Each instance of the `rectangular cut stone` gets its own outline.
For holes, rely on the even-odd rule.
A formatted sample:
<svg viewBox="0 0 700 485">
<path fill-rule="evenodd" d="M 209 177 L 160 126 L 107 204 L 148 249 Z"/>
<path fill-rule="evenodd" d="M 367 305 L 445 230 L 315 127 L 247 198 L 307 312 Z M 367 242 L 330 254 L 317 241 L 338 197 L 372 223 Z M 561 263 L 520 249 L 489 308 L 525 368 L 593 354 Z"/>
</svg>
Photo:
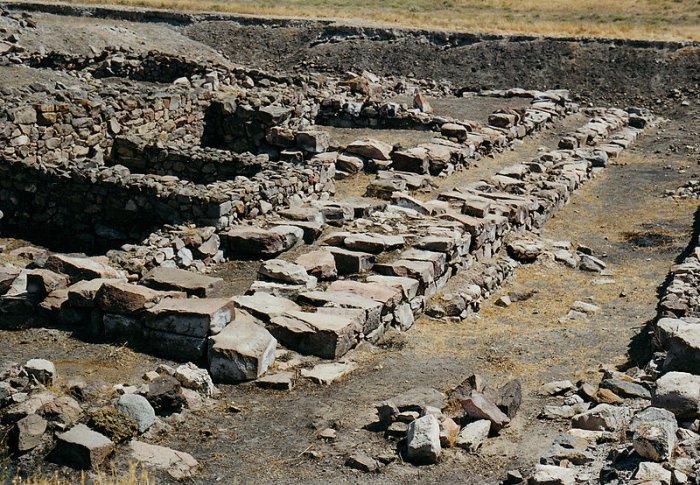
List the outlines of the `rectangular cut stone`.
<svg viewBox="0 0 700 485">
<path fill-rule="evenodd" d="M 78 308 L 93 308 L 95 305 L 95 298 L 98 292 L 104 283 L 124 282 L 123 280 L 115 279 L 96 278 L 96 279 L 80 281 L 67 288 L 68 294 L 68 301 L 70 306 Z"/>
<path fill-rule="evenodd" d="M 355 344 L 362 329 L 356 318 L 348 315 L 328 313 L 313 313 L 292 311 L 278 317 L 273 318 L 268 326 L 271 333 L 286 347 L 304 354 L 309 354 L 324 358 L 331 359 L 339 358 L 349 351 Z"/>
<path fill-rule="evenodd" d="M 399 304 L 402 300 L 402 291 L 394 287 L 377 283 L 366 283 L 350 280 L 341 280 L 332 282 L 329 286 L 327 291 L 351 293 L 380 302 L 385 308 L 392 308 Z"/>
<path fill-rule="evenodd" d="M 51 454 L 52 461 L 73 467 L 85 469 L 96 468 L 105 461 L 110 454 L 114 451 L 114 443 L 105 436 L 90 429 L 83 424 L 78 424 L 67 432 L 61 433 L 57 433 L 57 446 Z"/>
<path fill-rule="evenodd" d="M 112 314 L 104 314 L 103 319 L 104 337 L 109 340 L 128 340 L 134 342 L 143 338 L 143 328 L 139 318 L 131 316 Z"/>
<path fill-rule="evenodd" d="M 401 291 L 405 300 L 412 300 L 418 293 L 420 284 L 419 281 L 413 278 L 383 275 L 372 275 L 367 277 L 367 281 L 371 283 L 375 283 L 392 287 Z"/>
<path fill-rule="evenodd" d="M 233 320 L 235 315 L 235 304 L 233 300 L 220 298 L 214 299 L 172 299 L 168 298 L 161 301 L 153 307 L 146 310 L 146 316 L 144 323 L 148 328 L 196 337 L 203 337 L 217 333 Z"/>
<path fill-rule="evenodd" d="M 364 311 L 364 318 L 362 319 L 363 331 L 366 335 L 379 326 L 383 307 L 382 303 L 376 301 L 359 295 L 348 292 L 326 291 L 313 291 L 300 294 L 298 298 L 299 303 L 307 303 L 316 306 L 327 306 L 335 308 L 345 308 L 360 309 Z"/>
<path fill-rule="evenodd" d="M 163 357 L 181 362 L 191 361 L 194 362 L 199 362 L 203 361 L 206 355 L 208 340 L 206 337 L 195 337 L 167 332 L 146 328 L 144 328 L 144 334 L 145 342 L 153 352 Z"/>
<path fill-rule="evenodd" d="M 164 297 L 177 295 L 167 292 L 157 291 L 146 287 L 123 282 L 104 282 L 98 292 L 95 299 L 97 308 L 107 313 L 126 314 L 135 314 L 143 311 L 149 305 Z"/>
<path fill-rule="evenodd" d="M 427 284 L 433 281 L 436 275 L 434 265 L 430 262 L 407 260 L 401 259 L 392 263 L 375 265 L 375 269 L 378 273 L 391 276 L 412 277 L 420 280 L 423 284 Z"/>
<path fill-rule="evenodd" d="M 429 262 L 433 264 L 435 275 L 442 275 L 445 271 L 447 267 L 447 258 L 445 254 L 440 252 L 429 251 L 417 249 L 411 249 L 400 254 L 401 259 Z"/>
<path fill-rule="evenodd" d="M 286 298 L 275 296 L 271 294 L 261 292 L 257 292 L 252 295 L 236 296 L 232 298 L 236 305 L 254 316 L 267 322 L 272 318 L 283 314 L 288 311 L 301 311 L 301 307 L 291 300 Z"/>
<path fill-rule="evenodd" d="M 274 361 L 277 341 L 263 326 L 258 324 L 254 318 L 244 313 L 239 313 L 238 319 L 226 326 L 219 334 L 209 338 L 209 369 L 213 378 L 220 382 L 236 382 L 255 379 L 263 375 Z"/>
<path fill-rule="evenodd" d="M 253 227 L 237 227 L 221 235 L 222 242 L 232 255 L 243 254 L 261 256 L 271 256 L 279 254 L 289 248 L 283 234 L 259 228 Z"/>
<path fill-rule="evenodd" d="M 341 248 L 331 248 L 330 250 L 335 260 L 338 274 L 351 274 L 367 272 L 373 267 L 375 260 L 375 256 L 371 254 L 363 252 L 346 250 Z"/>
<path fill-rule="evenodd" d="M 202 298 L 209 296 L 214 292 L 223 286 L 223 278 L 216 278 L 176 268 L 171 268 L 159 267 L 152 270 L 143 277 L 142 284 L 156 290 L 173 291 L 184 291 L 189 296 L 195 296 Z"/>
<path fill-rule="evenodd" d="M 49 256 L 46 262 L 46 269 L 59 273 L 67 275 L 72 283 L 82 280 L 98 278 L 120 278 L 120 273 L 99 258 L 94 258 L 70 256 L 61 254 L 54 254 Z"/>
</svg>

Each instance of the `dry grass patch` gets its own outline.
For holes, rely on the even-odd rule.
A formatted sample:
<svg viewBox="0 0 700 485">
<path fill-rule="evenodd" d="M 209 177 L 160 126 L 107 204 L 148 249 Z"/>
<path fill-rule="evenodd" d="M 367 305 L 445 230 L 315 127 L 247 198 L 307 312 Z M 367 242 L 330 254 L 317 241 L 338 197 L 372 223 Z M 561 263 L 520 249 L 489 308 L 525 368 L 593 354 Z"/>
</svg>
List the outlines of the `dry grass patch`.
<svg viewBox="0 0 700 485">
<path fill-rule="evenodd" d="M 289 0 L 282 2 L 275 0 L 118 0 L 111 2 L 96 0 L 83 0 L 74 3 L 110 3 L 119 5 L 149 7 L 194 11 L 213 11 L 243 14 L 351 19 L 401 26 L 435 28 L 462 31 L 510 34 L 538 34 L 558 36 L 601 36 L 606 37 L 669 40 L 700 40 L 700 3 L 695 0 L 573 0 L 562 2 L 554 2 L 547 0 L 389 0 L 359 0 L 352 2 L 337 0 Z"/>
</svg>

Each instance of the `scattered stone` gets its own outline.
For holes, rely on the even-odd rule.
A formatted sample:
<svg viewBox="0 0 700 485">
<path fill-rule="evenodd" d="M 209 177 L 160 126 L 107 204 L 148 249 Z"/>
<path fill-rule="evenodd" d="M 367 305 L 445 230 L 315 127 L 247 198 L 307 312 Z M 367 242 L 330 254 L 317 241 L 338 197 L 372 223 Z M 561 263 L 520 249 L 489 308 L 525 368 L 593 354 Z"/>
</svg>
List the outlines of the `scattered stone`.
<svg viewBox="0 0 700 485">
<path fill-rule="evenodd" d="M 201 393 L 207 397 L 214 397 L 218 392 L 212 381 L 209 373 L 204 369 L 198 367 L 192 363 L 187 363 L 176 368 L 173 375 L 181 384 L 183 388 L 194 390 Z"/>
<path fill-rule="evenodd" d="M 292 263 L 283 260 L 275 259 L 265 261 L 258 271 L 259 275 L 269 279 L 291 284 L 303 285 L 308 288 L 314 288 L 317 283 L 316 277 L 309 275 L 304 267 L 298 264 Z"/>
<path fill-rule="evenodd" d="M 472 418 L 479 419 L 485 419 L 491 421 L 491 429 L 494 433 L 498 433 L 501 429 L 510 423 L 510 419 L 494 404 L 490 401 L 482 394 L 473 390 L 467 399 L 462 400 L 462 405 L 467 415 Z"/>
<path fill-rule="evenodd" d="M 302 369 L 301 374 L 302 376 L 322 385 L 328 385 L 345 377 L 357 368 L 357 364 L 350 362 L 336 362 L 334 363 L 327 363 L 319 364 L 310 369 Z"/>
<path fill-rule="evenodd" d="M 147 466 L 166 471 L 173 479 L 180 480 L 194 476 L 200 465 L 190 454 L 164 447 L 145 443 L 137 440 L 132 440 L 129 445 L 130 451 L 130 457 L 134 460 Z"/>
<path fill-rule="evenodd" d="M 531 485 L 575 485 L 576 481 L 575 472 L 571 469 L 561 467 L 552 465 L 540 465 L 535 466 L 534 474 L 531 476 L 528 482 Z"/>
<path fill-rule="evenodd" d="M 623 429 L 628 423 L 630 419 L 630 409 L 625 407 L 617 407 L 606 404 L 601 404 L 586 412 L 576 415 L 572 420 L 572 427 L 593 431 L 617 431 Z"/>
<path fill-rule="evenodd" d="M 553 381 L 546 384 L 542 386 L 539 390 L 538 394 L 545 396 L 550 396 L 561 395 L 575 390 L 576 389 L 574 385 L 571 381 L 567 380 L 563 380 L 559 381 Z"/>
<path fill-rule="evenodd" d="M 483 419 L 468 424 L 461 430 L 455 445 L 468 451 L 476 451 L 487 438 L 491 427 L 491 423 L 489 420 Z"/>
<path fill-rule="evenodd" d="M 183 408 L 185 401 L 182 395 L 180 382 L 172 376 L 164 375 L 151 382 L 148 387 L 148 392 L 145 396 L 157 414 L 171 414 L 175 412 L 179 412 Z"/>
<path fill-rule="evenodd" d="M 408 427 L 406 442 L 406 457 L 408 461 L 418 464 L 429 464 L 436 463 L 441 455 L 440 434 L 439 422 L 435 416 L 429 414 L 418 419 L 410 423 Z"/>
<path fill-rule="evenodd" d="M 84 469 L 96 468 L 104 462 L 112 453 L 114 449 L 114 443 L 102 434 L 93 431 L 83 424 L 78 424 L 70 430 L 64 433 L 57 433 L 57 444 L 52 454 L 52 458 L 59 463 L 72 467 Z"/>
<path fill-rule="evenodd" d="M 40 444 L 43 436 L 47 428 L 47 421 L 41 417 L 35 414 L 30 414 L 16 423 L 15 434 L 15 449 L 21 453 L 26 452 L 35 448 Z"/>
<path fill-rule="evenodd" d="M 366 454 L 362 452 L 357 452 L 347 458 L 345 465 L 351 468 L 359 470 L 363 472 L 369 473 L 377 471 L 379 466 L 376 460 L 375 460 Z"/>
<path fill-rule="evenodd" d="M 663 485 L 670 485 L 672 478 L 672 472 L 664 468 L 661 464 L 650 462 L 640 462 L 638 468 L 634 475 L 634 478 L 642 483 L 660 483 Z"/>
<path fill-rule="evenodd" d="M 31 359 L 25 363 L 23 367 L 29 377 L 34 379 L 38 382 L 45 385 L 50 385 L 54 383 L 57 376 L 55 365 L 50 361 L 43 359 Z"/>
<path fill-rule="evenodd" d="M 294 374 L 290 372 L 282 372 L 264 376 L 256 380 L 255 383 L 258 387 L 277 390 L 283 390 L 287 391 L 293 389 L 295 380 L 294 378 Z"/>
</svg>

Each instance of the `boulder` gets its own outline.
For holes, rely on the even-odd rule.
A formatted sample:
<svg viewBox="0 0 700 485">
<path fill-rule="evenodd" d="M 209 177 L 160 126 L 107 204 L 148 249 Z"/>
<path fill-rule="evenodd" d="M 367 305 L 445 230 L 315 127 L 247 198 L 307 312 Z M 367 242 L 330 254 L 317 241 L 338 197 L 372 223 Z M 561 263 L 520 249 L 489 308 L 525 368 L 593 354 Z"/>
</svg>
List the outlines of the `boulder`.
<svg viewBox="0 0 700 485">
<path fill-rule="evenodd" d="M 56 433 L 57 443 L 52 455 L 52 459 L 58 463 L 77 468 L 84 469 L 97 468 L 111 455 L 114 450 L 114 443 L 105 436 L 90 429 L 81 423 L 66 432 L 62 433 Z"/>
<path fill-rule="evenodd" d="M 648 421 L 639 425 L 633 435 L 633 444 L 635 450 L 642 458 L 657 462 L 665 461 L 671 458 L 676 442 L 677 423 L 664 420 L 658 421 Z"/>
<path fill-rule="evenodd" d="M 181 299 L 165 298 L 154 306 L 146 310 L 144 325 L 149 328 L 161 331 L 196 337 L 205 337 L 219 332 L 235 318 L 235 304 L 233 300 L 221 298 Z"/>
<path fill-rule="evenodd" d="M 466 127 L 462 125 L 454 123 L 444 123 L 440 128 L 441 134 L 446 137 L 451 138 L 455 138 L 461 142 L 466 140 L 468 136 L 468 131 Z"/>
<path fill-rule="evenodd" d="M 146 398 L 137 394 L 123 394 L 118 400 L 116 404 L 117 411 L 124 415 L 131 417 L 136 422 L 138 426 L 139 433 L 145 433 L 155 422 L 156 415 L 154 409 Z"/>
<path fill-rule="evenodd" d="M 1 296 L 8 292 L 16 278 L 20 275 L 21 271 L 20 269 L 11 267 L 0 267 L 0 296 Z"/>
<path fill-rule="evenodd" d="M 406 459 L 412 463 L 421 464 L 429 464 L 436 463 L 441 455 L 440 432 L 440 426 L 437 418 L 430 413 L 409 423 L 408 428 L 406 442 Z"/>
<path fill-rule="evenodd" d="M 222 243 L 227 248 L 230 255 L 235 258 L 243 255 L 268 257 L 277 255 L 289 249 L 289 240 L 279 233 L 251 226 L 239 226 L 221 235 Z"/>
<path fill-rule="evenodd" d="M 700 324 L 690 324 L 680 328 L 669 337 L 667 343 L 667 356 L 664 361 L 663 368 L 664 372 L 673 371 L 685 372 L 695 374 L 700 374 Z"/>
<path fill-rule="evenodd" d="M 176 480 L 180 480 L 192 477 L 199 467 L 199 464 L 190 454 L 164 447 L 145 443 L 137 440 L 133 440 L 129 443 L 130 455 L 131 459 L 143 464 L 143 465 L 165 471 Z"/>
<path fill-rule="evenodd" d="M 358 140 L 353 142 L 347 146 L 346 151 L 355 154 L 371 159 L 386 161 L 391 159 L 392 146 L 384 142 L 373 139 L 367 139 L 363 140 Z"/>
<path fill-rule="evenodd" d="M 166 291 L 179 291 L 184 292 L 189 296 L 195 296 L 202 298 L 210 296 L 217 291 L 223 286 L 223 279 L 199 274 L 197 273 L 176 268 L 158 267 L 152 270 L 145 275 L 142 280 L 142 284 L 152 289 Z"/>
<path fill-rule="evenodd" d="M 241 312 L 238 318 L 217 335 L 210 338 L 209 349 L 209 370 L 214 379 L 221 382 L 236 382 L 255 379 L 263 375 L 274 361 L 277 341 L 262 325 L 257 324 L 254 318 Z"/>
</svg>

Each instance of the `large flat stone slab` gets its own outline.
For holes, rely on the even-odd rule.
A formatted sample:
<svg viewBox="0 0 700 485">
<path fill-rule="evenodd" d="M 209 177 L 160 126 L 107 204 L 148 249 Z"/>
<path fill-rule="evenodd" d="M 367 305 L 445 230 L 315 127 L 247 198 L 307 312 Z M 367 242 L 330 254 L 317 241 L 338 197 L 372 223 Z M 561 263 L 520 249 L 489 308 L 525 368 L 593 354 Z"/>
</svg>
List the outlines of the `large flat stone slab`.
<svg viewBox="0 0 700 485">
<path fill-rule="evenodd" d="M 59 273 L 67 275 L 72 283 L 82 280 L 87 280 L 97 278 L 120 278 L 121 276 L 119 272 L 107 264 L 106 258 L 92 258 L 66 255 L 62 254 L 53 254 L 48 257 L 45 265 L 46 269 Z"/>
<path fill-rule="evenodd" d="M 177 296 L 175 293 L 163 292 L 151 289 L 143 286 L 122 282 L 104 282 L 96 295 L 95 302 L 97 307 L 106 313 L 125 314 L 129 315 L 138 314 L 154 304 L 159 300 L 163 298 Z"/>
<path fill-rule="evenodd" d="M 288 311 L 301 311 L 301 307 L 291 300 L 286 298 L 275 296 L 271 294 L 262 292 L 257 292 L 251 295 L 234 296 L 232 299 L 238 307 L 248 312 L 255 317 L 267 322 L 272 318 L 283 314 Z"/>
<path fill-rule="evenodd" d="M 195 296 L 203 298 L 211 295 L 223 286 L 223 279 L 204 275 L 180 269 L 159 267 L 152 270 L 143 277 L 142 284 L 156 290 L 173 291 L 183 291 L 189 296 Z"/>
<path fill-rule="evenodd" d="M 137 440 L 133 440 L 129 443 L 130 457 L 134 460 L 146 466 L 165 471 L 173 478 L 177 480 L 185 479 L 193 476 L 199 467 L 199 463 L 190 454 L 161 446 L 149 444 Z"/>
<path fill-rule="evenodd" d="M 196 337 L 205 337 L 211 334 L 216 334 L 235 318 L 235 302 L 231 299 L 219 298 L 187 299 L 183 298 L 179 299 L 165 298 L 154 306 L 146 310 L 144 325 L 152 329 Z"/>
<path fill-rule="evenodd" d="M 272 319 L 268 327 L 271 333 L 286 347 L 304 354 L 308 354 L 329 359 L 336 359 L 341 357 L 355 345 L 359 334 L 362 330 L 361 324 L 355 316 L 338 313 L 327 312 L 321 313 L 315 313 L 292 311 Z"/>
<path fill-rule="evenodd" d="M 349 292 L 331 291 L 311 291 L 309 292 L 301 293 L 298 298 L 298 302 L 302 304 L 307 304 L 315 306 L 325 306 L 335 308 L 342 308 L 359 309 L 364 312 L 363 325 L 363 333 L 368 334 L 379 326 L 383 308 L 383 304 L 372 299 Z"/>
</svg>

